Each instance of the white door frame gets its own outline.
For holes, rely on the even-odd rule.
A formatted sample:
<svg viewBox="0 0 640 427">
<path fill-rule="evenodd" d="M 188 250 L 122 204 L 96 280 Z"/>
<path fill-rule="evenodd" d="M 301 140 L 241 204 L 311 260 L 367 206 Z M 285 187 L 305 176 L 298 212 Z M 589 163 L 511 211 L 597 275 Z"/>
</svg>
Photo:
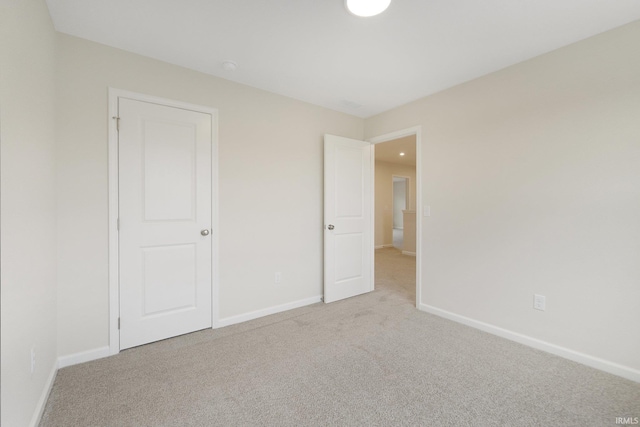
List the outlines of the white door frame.
<svg viewBox="0 0 640 427">
<path fill-rule="evenodd" d="M 421 299 L 421 274 L 422 220 L 422 184 L 421 138 L 422 126 L 416 126 L 370 138 L 366 141 L 373 143 L 375 152 L 375 144 L 389 141 L 408 136 L 415 135 L 416 139 L 416 208 L 415 206 L 416 214 L 416 308 L 420 309 Z M 372 236 L 375 231 L 375 213 L 372 222 Z M 372 174 L 372 178 L 375 183 L 375 161 L 374 163 L 374 170 Z M 373 245 L 376 244 L 374 239 Z"/>
<path fill-rule="evenodd" d="M 212 327 L 217 328 L 219 323 L 218 290 L 219 279 L 218 256 L 219 252 L 218 177 L 218 140 L 217 136 L 218 122 L 218 110 L 210 107 L 195 105 L 138 93 L 116 89 L 110 87 L 108 94 L 109 105 L 108 145 L 108 238 L 109 244 L 108 255 L 109 309 L 109 355 L 119 354 L 120 344 L 118 323 L 119 315 L 119 245 L 118 222 L 119 205 L 118 132 L 117 128 L 118 104 L 118 98 L 124 98 L 194 111 L 212 115 L 212 178 L 211 187 L 212 195 L 211 199 L 212 207 L 212 234 L 211 238 L 212 250 Z"/>
</svg>

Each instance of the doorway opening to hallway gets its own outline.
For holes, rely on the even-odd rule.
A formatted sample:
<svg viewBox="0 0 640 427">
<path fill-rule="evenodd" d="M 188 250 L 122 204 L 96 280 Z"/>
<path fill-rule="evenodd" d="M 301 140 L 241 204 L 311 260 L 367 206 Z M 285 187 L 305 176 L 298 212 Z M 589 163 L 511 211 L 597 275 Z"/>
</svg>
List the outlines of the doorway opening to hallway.
<svg viewBox="0 0 640 427">
<path fill-rule="evenodd" d="M 382 284 L 377 257 L 387 252 L 400 254 L 403 259 L 411 260 L 412 267 L 402 270 L 411 277 L 405 284 L 413 289 L 408 301 L 419 309 L 421 304 L 421 242 L 417 237 L 421 235 L 421 218 L 416 213 L 421 212 L 421 168 L 420 155 L 421 127 L 418 126 L 375 137 L 364 141 L 326 134 L 324 141 L 324 302 L 328 303 L 373 291 Z M 396 204 L 396 220 L 402 222 L 396 224 L 396 246 L 393 241 L 393 188 L 394 175 L 399 183 L 396 193 L 400 195 Z M 399 262 L 386 263 L 396 272 Z"/>
<path fill-rule="evenodd" d="M 416 268 L 417 238 L 417 189 L 418 185 L 417 154 L 417 132 L 407 135 L 380 141 L 375 144 L 374 240 L 375 244 L 375 289 L 386 288 L 400 294 L 418 304 L 416 284 L 417 272 Z"/>
</svg>

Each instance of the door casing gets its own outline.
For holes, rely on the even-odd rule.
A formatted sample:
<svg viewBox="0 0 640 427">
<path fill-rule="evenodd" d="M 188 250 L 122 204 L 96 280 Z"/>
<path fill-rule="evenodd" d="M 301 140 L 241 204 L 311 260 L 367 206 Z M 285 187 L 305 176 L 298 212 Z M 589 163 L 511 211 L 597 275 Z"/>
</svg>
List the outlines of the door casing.
<svg viewBox="0 0 640 427">
<path fill-rule="evenodd" d="M 118 98 L 124 98 L 210 114 L 212 118 L 212 142 L 211 158 L 212 171 L 211 194 L 212 230 L 211 236 L 212 252 L 212 328 L 218 327 L 219 317 L 218 297 L 219 293 L 219 261 L 218 180 L 218 140 L 217 136 L 218 122 L 218 110 L 210 107 L 195 105 L 157 97 L 113 88 L 109 88 L 108 98 L 109 102 L 108 151 L 108 247 L 109 317 L 109 355 L 119 354 L 120 348 L 119 327 L 118 323 L 120 295 L 119 290 L 119 243 L 118 220 L 119 204 L 118 173 Z"/>
</svg>

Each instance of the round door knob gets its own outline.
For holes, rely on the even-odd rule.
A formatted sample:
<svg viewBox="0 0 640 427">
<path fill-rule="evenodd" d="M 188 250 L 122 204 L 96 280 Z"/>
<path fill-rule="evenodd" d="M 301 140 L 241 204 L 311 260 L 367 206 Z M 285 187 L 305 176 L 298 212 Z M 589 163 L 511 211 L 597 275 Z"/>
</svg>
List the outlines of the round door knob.
<svg viewBox="0 0 640 427">
<path fill-rule="evenodd" d="M 329 224 L 327 228 L 330 230 L 333 230 L 335 228 L 334 225 L 330 224 Z"/>
<path fill-rule="evenodd" d="M 208 233 L 210 233 L 208 229 L 203 229 L 202 231 L 201 229 L 201 234 L 202 236 L 206 236 L 210 234 Z"/>
</svg>

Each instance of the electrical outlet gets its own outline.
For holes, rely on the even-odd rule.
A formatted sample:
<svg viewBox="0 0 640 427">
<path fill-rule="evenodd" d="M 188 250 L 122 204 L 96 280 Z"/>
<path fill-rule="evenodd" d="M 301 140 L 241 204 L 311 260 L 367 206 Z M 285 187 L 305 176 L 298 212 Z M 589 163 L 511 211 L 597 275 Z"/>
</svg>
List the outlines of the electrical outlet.
<svg viewBox="0 0 640 427">
<path fill-rule="evenodd" d="M 546 307 L 546 297 L 541 295 L 535 294 L 534 295 L 534 309 L 545 311 Z"/>
<path fill-rule="evenodd" d="M 34 347 L 32 347 L 30 352 L 31 368 L 31 374 L 33 374 L 35 370 L 36 364 L 36 352 Z"/>
<path fill-rule="evenodd" d="M 281 283 L 282 279 L 282 273 L 280 272 L 276 272 L 275 275 L 275 282 L 276 284 Z"/>
</svg>

